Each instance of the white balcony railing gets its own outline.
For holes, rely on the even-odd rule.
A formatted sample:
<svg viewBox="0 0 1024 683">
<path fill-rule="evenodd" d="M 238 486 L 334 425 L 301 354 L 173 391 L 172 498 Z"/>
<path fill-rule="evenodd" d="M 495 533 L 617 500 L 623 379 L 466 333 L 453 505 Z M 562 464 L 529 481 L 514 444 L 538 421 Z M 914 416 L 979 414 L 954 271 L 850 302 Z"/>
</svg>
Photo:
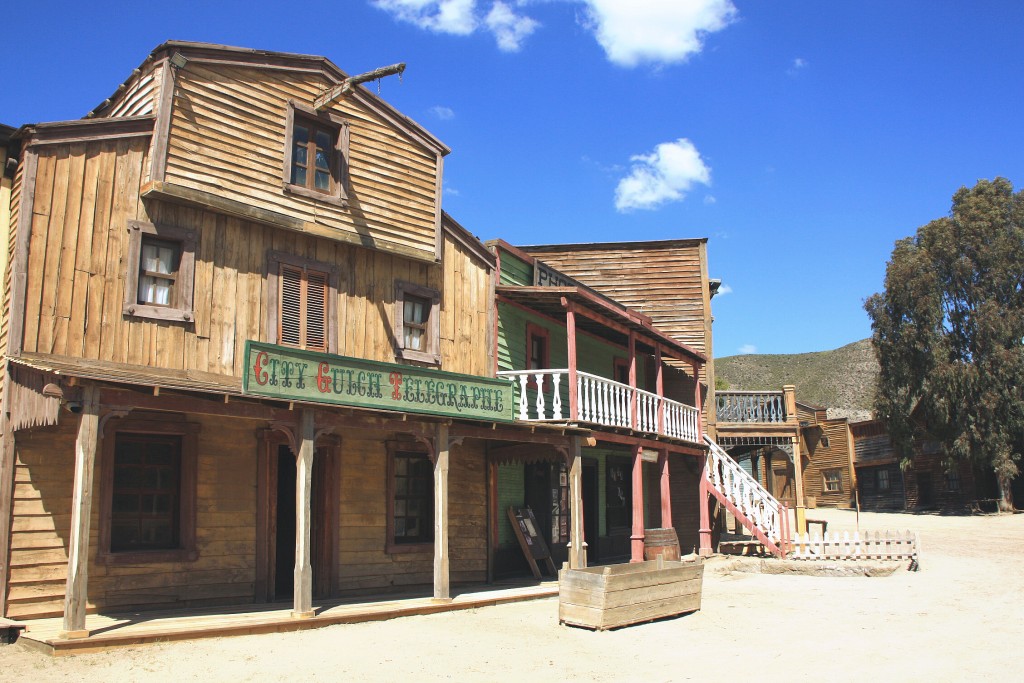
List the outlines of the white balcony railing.
<svg viewBox="0 0 1024 683">
<path fill-rule="evenodd" d="M 717 391 L 716 396 L 716 413 L 718 422 L 747 423 L 784 423 L 787 419 L 785 404 L 784 392 L 778 391 Z"/>
<path fill-rule="evenodd" d="M 700 440 L 700 414 L 696 408 L 638 389 L 634 390 L 628 385 L 585 372 L 577 372 L 576 392 L 578 403 L 578 420 L 608 427 L 629 428 L 633 427 L 634 391 L 636 395 L 637 422 L 636 429 L 641 432 L 664 435 L 696 443 Z M 539 369 L 524 371 L 503 371 L 497 373 L 499 377 L 508 377 L 514 381 L 516 416 L 520 421 L 546 421 L 563 422 L 571 419 L 569 400 L 568 369 Z M 659 428 L 659 415 L 664 406 L 664 424 Z"/>
</svg>

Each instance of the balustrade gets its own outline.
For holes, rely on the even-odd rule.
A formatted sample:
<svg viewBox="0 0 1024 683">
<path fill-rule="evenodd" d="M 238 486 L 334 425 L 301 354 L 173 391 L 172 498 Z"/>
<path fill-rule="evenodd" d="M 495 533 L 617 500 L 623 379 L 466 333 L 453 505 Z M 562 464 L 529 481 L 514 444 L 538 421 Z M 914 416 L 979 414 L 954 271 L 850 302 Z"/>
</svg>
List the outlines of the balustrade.
<svg viewBox="0 0 1024 683">
<path fill-rule="evenodd" d="M 636 412 L 636 429 L 641 432 L 664 435 L 696 443 L 700 433 L 700 412 L 695 408 L 628 385 L 585 372 L 576 372 L 577 381 L 578 421 L 610 427 L 632 428 L 634 405 Z M 498 376 L 513 379 L 516 392 L 516 418 L 522 421 L 569 421 L 568 382 L 562 379 L 570 372 L 566 369 L 542 369 L 538 370 L 497 372 Z M 664 424 L 659 426 L 659 414 L 664 406 Z"/>
<path fill-rule="evenodd" d="M 705 436 L 705 442 L 709 445 L 708 462 L 706 476 L 711 486 L 726 497 L 739 511 L 761 530 L 771 541 L 777 541 L 782 538 L 782 509 L 778 501 L 719 446 Z"/>
<path fill-rule="evenodd" d="M 784 392 L 766 391 L 762 392 L 718 391 L 716 395 L 716 413 L 718 422 L 749 423 L 784 423 L 787 419 L 785 405 Z"/>
</svg>

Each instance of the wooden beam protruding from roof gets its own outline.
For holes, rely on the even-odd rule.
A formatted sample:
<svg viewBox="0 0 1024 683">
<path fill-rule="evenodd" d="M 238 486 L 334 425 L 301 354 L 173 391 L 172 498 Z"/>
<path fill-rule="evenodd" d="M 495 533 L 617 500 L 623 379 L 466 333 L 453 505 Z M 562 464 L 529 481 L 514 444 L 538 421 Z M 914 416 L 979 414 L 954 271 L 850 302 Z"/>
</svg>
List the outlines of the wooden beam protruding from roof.
<svg viewBox="0 0 1024 683">
<path fill-rule="evenodd" d="M 403 73 L 406 67 L 405 62 L 383 67 L 348 78 L 324 92 L 314 100 L 313 107 L 318 111 L 322 111 L 347 94 L 353 91 L 356 86 L 367 81 L 376 80 L 391 75 Z"/>
</svg>

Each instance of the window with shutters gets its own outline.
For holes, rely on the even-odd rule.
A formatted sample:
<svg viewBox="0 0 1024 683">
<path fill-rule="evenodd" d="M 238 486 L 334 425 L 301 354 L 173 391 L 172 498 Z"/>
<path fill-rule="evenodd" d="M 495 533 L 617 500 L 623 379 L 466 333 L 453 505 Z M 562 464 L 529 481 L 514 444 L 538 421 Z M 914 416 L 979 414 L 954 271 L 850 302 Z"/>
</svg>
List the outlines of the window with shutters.
<svg viewBox="0 0 1024 683">
<path fill-rule="evenodd" d="M 337 349 L 337 312 L 339 267 L 279 252 L 272 252 L 269 261 L 269 301 L 268 340 L 273 343 L 314 351 L 335 353 Z"/>
<path fill-rule="evenodd" d="M 440 293 L 436 290 L 407 282 L 399 281 L 396 285 L 394 321 L 395 351 L 396 358 L 417 361 L 434 365 L 440 365 Z"/>
<path fill-rule="evenodd" d="M 348 196 L 347 183 L 349 148 L 349 134 L 348 125 L 342 117 L 330 112 L 318 112 L 311 108 L 290 100 L 287 112 L 285 138 L 286 142 L 282 181 L 287 192 L 319 200 L 345 205 Z"/>
<path fill-rule="evenodd" d="M 193 296 L 194 262 L 197 238 L 194 231 L 177 227 L 132 220 L 128 222 L 129 247 L 122 312 L 129 316 L 170 321 L 191 322 L 193 318 Z"/>
</svg>

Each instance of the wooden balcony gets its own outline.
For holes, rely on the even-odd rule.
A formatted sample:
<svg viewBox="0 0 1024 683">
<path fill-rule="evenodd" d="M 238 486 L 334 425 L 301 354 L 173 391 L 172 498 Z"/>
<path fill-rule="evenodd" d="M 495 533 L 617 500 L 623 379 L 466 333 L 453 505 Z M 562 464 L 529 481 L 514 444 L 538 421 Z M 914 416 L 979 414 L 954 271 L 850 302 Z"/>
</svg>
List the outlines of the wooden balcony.
<svg viewBox="0 0 1024 683">
<path fill-rule="evenodd" d="M 516 420 L 526 422 L 575 422 L 616 429 L 626 429 L 701 444 L 700 411 L 696 408 L 625 384 L 585 372 L 576 372 L 575 392 L 570 391 L 569 369 L 538 369 L 533 370 L 497 372 L 497 376 L 512 379 L 515 388 L 514 411 Z M 574 393 L 577 404 L 574 411 L 571 398 Z"/>
<path fill-rule="evenodd" d="M 717 391 L 715 395 L 716 401 L 716 417 L 718 423 L 763 424 L 783 424 L 796 418 L 795 409 L 792 416 L 787 409 L 785 391 Z"/>
</svg>

